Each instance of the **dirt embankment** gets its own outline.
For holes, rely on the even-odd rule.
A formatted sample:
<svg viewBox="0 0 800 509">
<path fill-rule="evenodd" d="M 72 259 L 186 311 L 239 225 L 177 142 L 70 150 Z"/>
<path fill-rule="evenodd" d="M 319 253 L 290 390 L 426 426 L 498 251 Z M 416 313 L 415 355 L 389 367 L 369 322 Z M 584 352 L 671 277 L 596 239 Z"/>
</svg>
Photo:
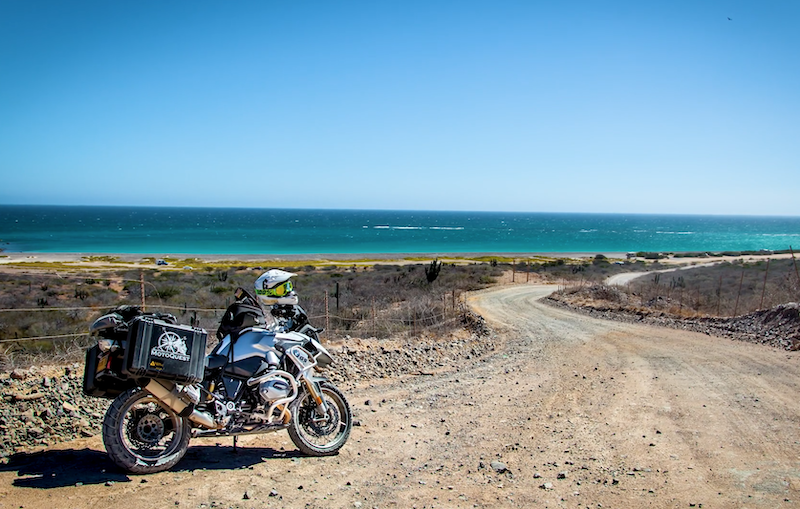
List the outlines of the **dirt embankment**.
<svg viewBox="0 0 800 509">
<path fill-rule="evenodd" d="M 122 473 L 106 459 L 99 437 L 76 439 L 33 455 L 17 454 L 0 471 L 0 507 L 48 508 L 65 506 L 99 508 L 121 503 L 136 508 L 191 507 L 195 508 L 462 507 L 613 507 L 618 508 L 671 507 L 780 508 L 797 507 L 800 496 L 800 354 L 686 331 L 595 319 L 539 302 L 553 287 L 520 285 L 472 294 L 470 304 L 496 332 L 494 350 L 468 359 L 451 350 L 469 349 L 468 345 L 443 345 L 442 365 L 430 371 L 408 367 L 408 374 L 341 383 L 360 424 L 338 456 L 317 459 L 298 455 L 285 433 L 242 437 L 236 454 L 229 439 L 193 439 L 189 454 L 171 471 L 144 477 Z"/>
<path fill-rule="evenodd" d="M 642 323 L 691 331 L 743 341 L 767 345 L 789 351 L 800 350 L 800 303 L 785 303 L 770 309 L 760 310 L 735 317 L 682 317 L 656 310 L 638 308 L 627 303 L 628 296 L 612 286 L 602 285 L 593 285 L 554 293 L 547 298 L 545 302 L 564 307 L 593 317 L 633 323 Z"/>
</svg>

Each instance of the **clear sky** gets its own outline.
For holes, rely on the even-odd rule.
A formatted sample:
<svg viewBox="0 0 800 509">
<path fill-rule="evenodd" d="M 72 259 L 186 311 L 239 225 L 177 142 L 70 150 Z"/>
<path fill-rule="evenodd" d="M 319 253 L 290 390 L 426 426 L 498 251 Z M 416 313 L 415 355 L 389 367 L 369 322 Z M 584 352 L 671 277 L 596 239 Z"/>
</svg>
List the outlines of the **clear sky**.
<svg viewBox="0 0 800 509">
<path fill-rule="evenodd" d="M 0 204 L 89 204 L 330 208 L 800 215 L 800 1 L 425 1 L 298 2 L 0 0 Z"/>
</svg>

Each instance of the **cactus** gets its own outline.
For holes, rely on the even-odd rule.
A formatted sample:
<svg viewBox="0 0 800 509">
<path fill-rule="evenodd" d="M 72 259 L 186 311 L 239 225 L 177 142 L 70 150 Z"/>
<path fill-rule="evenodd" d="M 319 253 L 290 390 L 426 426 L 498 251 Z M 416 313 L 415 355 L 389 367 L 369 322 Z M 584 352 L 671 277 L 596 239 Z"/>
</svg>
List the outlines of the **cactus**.
<svg viewBox="0 0 800 509">
<path fill-rule="evenodd" d="M 434 282 L 438 277 L 442 267 L 442 262 L 437 259 L 434 259 L 429 266 L 425 268 L 425 272 L 428 283 Z"/>
</svg>

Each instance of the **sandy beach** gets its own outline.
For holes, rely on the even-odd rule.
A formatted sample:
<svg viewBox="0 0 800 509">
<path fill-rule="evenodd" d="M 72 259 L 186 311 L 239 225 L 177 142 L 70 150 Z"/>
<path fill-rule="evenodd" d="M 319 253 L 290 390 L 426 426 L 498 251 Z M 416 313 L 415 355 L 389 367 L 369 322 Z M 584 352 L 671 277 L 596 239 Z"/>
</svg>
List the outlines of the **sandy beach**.
<svg viewBox="0 0 800 509">
<path fill-rule="evenodd" d="M 567 258 L 574 259 L 593 258 L 597 253 L 580 252 L 564 253 L 500 253 L 496 252 L 466 253 L 355 253 L 351 254 L 335 253 L 281 255 L 260 254 L 211 254 L 171 253 L 134 254 L 130 253 L 59 253 L 3 252 L 0 258 L 0 264 L 33 263 L 49 263 L 102 264 L 107 265 L 112 263 L 137 264 L 153 259 L 198 260 L 202 262 L 278 262 L 282 261 L 291 262 L 305 261 L 316 262 L 402 262 L 417 261 L 436 258 L 445 262 L 469 262 L 492 257 L 507 259 L 512 258 L 521 260 L 539 258 Z M 624 259 L 627 254 L 619 252 L 601 253 L 612 259 Z"/>
<path fill-rule="evenodd" d="M 307 261 L 316 264 L 343 264 L 370 265 L 376 263 L 409 264 L 438 259 L 446 263 L 470 263 L 479 262 L 494 257 L 504 260 L 515 259 L 521 262 L 528 260 L 565 259 L 582 260 L 594 258 L 597 254 L 601 254 L 612 260 L 627 260 L 627 253 L 621 252 L 517 252 L 513 253 L 485 252 L 456 253 L 450 252 L 415 253 L 411 252 L 399 253 L 334 253 L 274 255 L 270 254 L 202 254 L 180 253 L 50 253 L 28 252 L 3 252 L 0 256 L 0 265 L 64 263 L 78 267 L 97 267 L 101 266 L 118 267 L 152 265 L 154 259 L 178 260 L 181 264 L 171 264 L 166 267 L 179 269 L 196 259 L 199 263 L 211 263 L 240 262 L 248 264 L 259 263 L 278 265 L 282 262 L 294 264 Z M 793 258 L 790 253 L 772 254 L 766 253 L 762 255 L 692 257 L 670 257 L 659 260 L 659 263 L 673 265 L 691 265 L 715 263 L 737 260 L 751 261 Z"/>
</svg>

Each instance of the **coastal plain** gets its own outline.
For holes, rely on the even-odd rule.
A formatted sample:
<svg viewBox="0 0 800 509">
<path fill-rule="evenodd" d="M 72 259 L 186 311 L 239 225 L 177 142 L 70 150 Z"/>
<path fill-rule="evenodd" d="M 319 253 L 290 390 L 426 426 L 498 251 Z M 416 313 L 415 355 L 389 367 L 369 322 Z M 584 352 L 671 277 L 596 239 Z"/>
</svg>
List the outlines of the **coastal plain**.
<svg viewBox="0 0 800 509">
<path fill-rule="evenodd" d="M 284 433 L 241 438 L 237 453 L 230 439 L 195 439 L 186 458 L 174 470 L 144 477 L 120 472 L 106 459 L 98 436 L 63 443 L 31 457 L 16 457 L 0 470 L 0 507 L 51 508 L 55 506 L 98 508 L 119 502 L 142 508 L 183 507 L 207 508 L 440 507 L 671 507 L 794 508 L 800 499 L 800 403 L 794 395 L 800 390 L 800 354 L 683 331 L 599 320 L 547 305 L 539 300 L 556 288 L 548 285 L 520 284 L 501 286 L 470 294 L 467 304 L 491 326 L 495 350 L 475 358 L 452 350 L 449 362 L 430 372 L 342 383 L 358 422 L 348 443 L 336 457 L 318 458 L 300 456 Z"/>
<path fill-rule="evenodd" d="M 373 373 L 358 364 L 359 355 L 383 356 L 382 340 L 339 340 L 335 352 L 362 373 L 341 382 L 358 424 L 340 454 L 326 459 L 300 456 L 285 433 L 242 437 L 235 452 L 230 438 L 193 440 L 186 458 L 171 471 L 147 476 L 126 475 L 108 461 L 99 435 L 56 444 L 35 452 L 18 452 L 0 467 L 0 507 L 50 508 L 56 506 L 99 508 L 118 502 L 144 508 L 373 507 L 796 507 L 800 498 L 800 405 L 793 396 L 800 390 L 800 354 L 687 331 L 601 320 L 546 304 L 541 300 L 559 287 L 524 281 L 507 273 L 491 288 L 467 294 L 465 303 L 489 325 L 488 347 L 478 355 L 455 348 L 443 351 L 433 368 L 409 368 L 400 374 Z M 450 263 L 481 263 L 494 259 L 552 259 L 553 253 L 326 255 L 297 257 L 229 256 L 3 253 L 6 272 L 46 271 L 55 266 L 83 271 L 123 268 L 185 270 L 192 259 L 208 264 L 260 266 L 281 266 L 427 263 L 435 257 Z M 677 257 L 660 263 L 706 264 L 717 260 Z M 561 253 L 557 256 L 586 261 L 597 254 Z M 158 257 L 170 261 L 167 267 L 154 265 Z"/>
</svg>

